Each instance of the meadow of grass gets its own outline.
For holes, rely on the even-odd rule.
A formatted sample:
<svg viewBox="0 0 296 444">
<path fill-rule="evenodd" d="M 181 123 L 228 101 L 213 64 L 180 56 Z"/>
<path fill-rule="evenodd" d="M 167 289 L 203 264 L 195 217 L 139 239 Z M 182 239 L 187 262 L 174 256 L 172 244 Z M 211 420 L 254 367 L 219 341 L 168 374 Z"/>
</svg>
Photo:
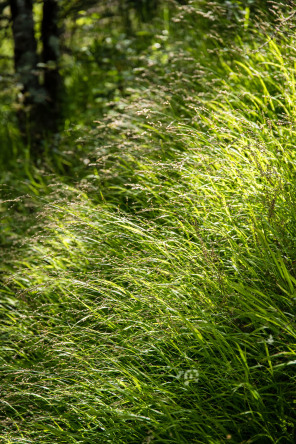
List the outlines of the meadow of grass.
<svg viewBox="0 0 296 444">
<path fill-rule="evenodd" d="M 219 49 L 208 56 L 206 50 L 215 47 L 215 43 L 200 42 L 192 24 L 198 11 L 192 6 L 183 8 L 175 33 L 167 39 L 163 50 L 151 56 L 150 65 L 158 65 L 155 77 L 150 73 L 150 88 L 135 89 L 109 120 L 98 123 L 98 147 L 92 142 L 92 158 L 84 178 L 77 187 L 52 181 L 52 193 L 40 202 L 41 211 L 29 233 L 6 260 L 2 268 L 6 278 L 1 289 L 3 329 L 1 361 L 2 383 L 1 411 L 3 416 L 1 438 L 5 444 L 18 443 L 123 443 L 235 443 L 295 443 L 295 348 L 296 178 L 295 125 L 296 101 L 294 21 L 289 15 L 282 17 L 275 32 L 260 30 L 243 21 L 244 32 L 229 52 Z M 181 54 L 178 30 L 189 29 Z M 166 29 L 165 36 L 174 31 Z"/>
</svg>

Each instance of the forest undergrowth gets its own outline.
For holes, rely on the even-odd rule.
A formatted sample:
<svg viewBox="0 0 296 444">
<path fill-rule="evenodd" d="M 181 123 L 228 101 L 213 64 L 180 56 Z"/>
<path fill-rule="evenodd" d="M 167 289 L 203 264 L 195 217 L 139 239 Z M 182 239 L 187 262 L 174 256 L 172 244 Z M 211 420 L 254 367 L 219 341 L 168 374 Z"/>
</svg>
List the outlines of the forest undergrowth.
<svg viewBox="0 0 296 444">
<path fill-rule="evenodd" d="M 1 314 L 3 327 L 1 351 L 2 393 L 1 397 L 2 425 L 0 436 L 4 443 L 84 443 L 136 444 L 141 443 L 231 443 L 286 444 L 295 442 L 295 415 L 296 187 L 295 117 L 296 113 L 295 20 L 291 12 L 279 17 L 275 29 L 263 23 L 252 23 L 245 12 L 241 33 L 226 51 L 212 34 L 202 39 L 194 24 L 202 12 L 193 3 L 180 9 L 170 29 L 161 34 L 166 42 L 163 49 L 154 54 L 130 95 L 98 123 L 91 135 L 91 153 L 85 147 L 85 173 L 79 184 L 62 184 L 53 179 L 50 194 L 42 199 L 37 220 L 4 260 Z M 181 43 L 180 36 L 185 28 L 187 37 Z M 216 18 L 205 11 L 210 22 Z"/>
</svg>

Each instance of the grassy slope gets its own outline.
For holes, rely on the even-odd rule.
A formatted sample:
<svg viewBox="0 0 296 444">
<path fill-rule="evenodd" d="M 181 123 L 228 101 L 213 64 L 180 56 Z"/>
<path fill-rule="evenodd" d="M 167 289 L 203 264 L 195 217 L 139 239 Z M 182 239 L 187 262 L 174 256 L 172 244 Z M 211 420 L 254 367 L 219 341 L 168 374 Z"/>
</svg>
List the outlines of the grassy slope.
<svg viewBox="0 0 296 444">
<path fill-rule="evenodd" d="M 248 442 L 267 443 L 294 443 L 293 391 L 295 386 L 295 236 L 296 224 L 294 128 L 295 104 L 294 39 L 287 34 L 268 43 L 258 35 L 251 44 L 241 44 L 243 54 L 237 64 L 221 54 L 217 81 L 209 74 L 204 90 L 195 94 L 196 83 L 185 75 L 175 82 L 175 90 L 161 88 L 140 104 L 135 103 L 109 128 L 124 133 L 119 141 L 126 149 L 122 155 L 107 160 L 101 190 L 109 198 L 101 204 L 94 204 L 85 193 L 65 188 L 58 199 L 59 188 L 43 209 L 42 229 L 25 243 L 11 264 L 16 273 L 3 290 L 3 315 L 6 325 L 1 365 L 4 375 L 2 404 L 4 416 L 2 438 L 5 443 L 194 443 Z M 191 56 L 195 61 L 199 50 L 192 50 Z M 162 102 L 166 98 L 171 101 L 166 109 Z"/>
</svg>

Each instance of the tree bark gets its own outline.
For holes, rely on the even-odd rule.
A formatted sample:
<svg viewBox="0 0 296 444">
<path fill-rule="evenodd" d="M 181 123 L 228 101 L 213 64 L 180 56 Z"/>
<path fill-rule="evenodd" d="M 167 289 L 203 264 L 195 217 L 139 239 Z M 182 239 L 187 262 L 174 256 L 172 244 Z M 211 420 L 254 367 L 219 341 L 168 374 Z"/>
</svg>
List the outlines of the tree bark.
<svg viewBox="0 0 296 444">
<path fill-rule="evenodd" d="M 59 13 L 58 0 L 44 0 L 43 5 L 43 15 L 41 31 L 41 36 L 43 48 L 42 51 L 42 61 L 45 65 L 44 78 L 44 86 L 47 96 L 48 106 L 47 110 L 48 114 L 48 129 L 52 132 L 57 131 L 60 114 L 60 99 L 61 79 L 59 71 L 60 45 L 60 31 L 58 23 L 58 15 Z"/>
<path fill-rule="evenodd" d="M 32 5 L 32 0 L 9 0 L 11 10 L 12 20 L 12 27 L 14 43 L 14 60 L 15 70 L 20 87 L 18 115 L 20 130 L 26 142 L 34 136 L 30 123 L 39 113 L 36 112 L 36 108 L 45 101 L 45 94 L 44 89 L 40 87 L 38 76 L 38 72 L 37 65 L 38 61 L 36 40 L 34 33 L 34 25 Z"/>
<path fill-rule="evenodd" d="M 15 70 L 20 87 L 20 93 L 18 99 L 18 118 L 20 131 L 25 143 L 30 145 L 34 155 L 42 153 L 42 142 L 49 134 L 57 133 L 60 113 L 60 91 L 61 81 L 58 66 L 60 53 L 59 44 L 58 9 L 58 0 L 43 0 L 43 16 L 41 30 L 42 53 L 40 58 L 37 52 L 37 45 L 34 30 L 33 7 L 33 0 L 9 0 L 11 12 L 14 44 L 14 58 Z M 42 64 L 38 64 L 41 60 Z"/>
</svg>

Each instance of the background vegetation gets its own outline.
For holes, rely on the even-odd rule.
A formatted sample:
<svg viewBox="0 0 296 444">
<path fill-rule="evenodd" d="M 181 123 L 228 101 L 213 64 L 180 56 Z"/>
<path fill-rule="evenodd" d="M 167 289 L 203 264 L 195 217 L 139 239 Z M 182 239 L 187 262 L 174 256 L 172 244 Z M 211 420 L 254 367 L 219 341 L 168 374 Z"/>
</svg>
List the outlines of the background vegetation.
<svg viewBox="0 0 296 444">
<path fill-rule="evenodd" d="M 59 128 L 38 140 L 38 151 L 19 131 L 17 95 L 22 87 L 16 82 L 13 65 L 13 47 L 9 7 L 3 9 L 1 77 L 1 183 L 3 199 L 1 210 L 1 326 L 1 438 L 4 443 L 210 443 L 295 443 L 295 229 L 296 225 L 295 160 L 295 14 L 293 5 L 258 1 L 127 2 L 60 2 L 61 54 L 58 70 L 63 82 Z M 34 11 L 37 46 L 41 45 L 39 37 L 43 3 L 36 2 Z"/>
</svg>

